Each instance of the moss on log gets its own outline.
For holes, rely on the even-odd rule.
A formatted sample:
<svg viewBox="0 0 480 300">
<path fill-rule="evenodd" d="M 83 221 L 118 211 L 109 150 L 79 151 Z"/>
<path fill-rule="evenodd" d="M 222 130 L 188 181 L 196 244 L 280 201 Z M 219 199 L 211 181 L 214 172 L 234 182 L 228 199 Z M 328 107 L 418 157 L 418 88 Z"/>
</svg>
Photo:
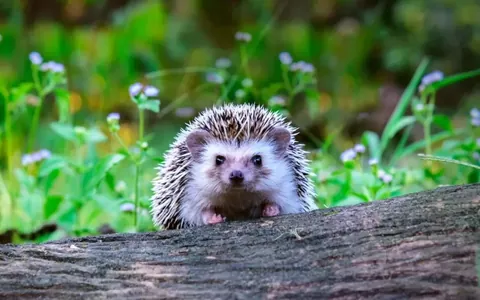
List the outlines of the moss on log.
<svg viewBox="0 0 480 300">
<path fill-rule="evenodd" d="M 327 209 L 299 215 L 291 215 L 245 222 L 234 222 L 199 228 L 139 234 L 116 234 L 65 240 L 36 245 L 0 245 L 0 299 L 174 299 L 480 299 L 479 275 L 480 271 L 480 184 L 440 188 L 435 190 L 355 206 Z"/>
</svg>

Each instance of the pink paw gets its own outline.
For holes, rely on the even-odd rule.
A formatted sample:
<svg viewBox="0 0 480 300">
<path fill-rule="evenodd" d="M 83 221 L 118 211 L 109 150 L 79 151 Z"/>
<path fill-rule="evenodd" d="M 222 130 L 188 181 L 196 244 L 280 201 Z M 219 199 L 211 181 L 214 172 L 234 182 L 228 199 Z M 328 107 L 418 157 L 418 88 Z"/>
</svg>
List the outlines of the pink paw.
<svg viewBox="0 0 480 300">
<path fill-rule="evenodd" d="M 218 214 L 212 214 L 207 221 L 209 225 L 210 224 L 215 224 L 219 223 L 224 222 L 224 217 L 222 215 Z"/>
<path fill-rule="evenodd" d="M 276 204 L 266 204 L 262 212 L 262 216 L 267 217 L 271 217 L 276 216 L 280 214 L 280 209 L 278 205 Z"/>
<path fill-rule="evenodd" d="M 218 214 L 215 214 L 215 212 L 210 210 L 207 210 L 203 212 L 203 220 L 205 224 L 215 224 L 220 223 L 225 221 L 225 219 L 222 215 Z"/>
</svg>

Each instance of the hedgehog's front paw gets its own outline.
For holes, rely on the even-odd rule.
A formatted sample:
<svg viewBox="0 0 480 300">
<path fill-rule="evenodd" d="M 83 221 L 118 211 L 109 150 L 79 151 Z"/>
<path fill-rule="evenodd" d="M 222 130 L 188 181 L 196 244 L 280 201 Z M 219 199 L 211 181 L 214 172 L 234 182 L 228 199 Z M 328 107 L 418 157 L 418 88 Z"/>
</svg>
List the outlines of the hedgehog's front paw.
<svg viewBox="0 0 480 300">
<path fill-rule="evenodd" d="M 203 220 L 205 224 L 215 224 L 220 223 L 225 221 L 225 219 L 222 215 L 218 214 L 211 210 L 207 210 L 203 212 Z"/>
<path fill-rule="evenodd" d="M 280 207 L 276 204 L 266 204 L 263 209 L 262 214 L 263 217 L 271 217 L 276 216 L 280 214 Z"/>
</svg>

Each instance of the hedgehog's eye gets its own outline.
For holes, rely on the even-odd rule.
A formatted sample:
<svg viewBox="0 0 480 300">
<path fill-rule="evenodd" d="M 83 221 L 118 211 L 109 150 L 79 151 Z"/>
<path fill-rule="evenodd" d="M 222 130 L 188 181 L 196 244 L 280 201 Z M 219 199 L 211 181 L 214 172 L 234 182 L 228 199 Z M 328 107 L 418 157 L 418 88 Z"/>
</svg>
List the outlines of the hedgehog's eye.
<svg viewBox="0 0 480 300">
<path fill-rule="evenodd" d="M 225 157 L 220 155 L 219 154 L 216 158 L 216 164 L 217 166 L 223 164 L 225 160 Z"/>
<path fill-rule="evenodd" d="M 254 155 L 251 160 L 253 164 L 257 166 L 261 166 L 262 162 L 262 159 L 260 155 Z"/>
</svg>

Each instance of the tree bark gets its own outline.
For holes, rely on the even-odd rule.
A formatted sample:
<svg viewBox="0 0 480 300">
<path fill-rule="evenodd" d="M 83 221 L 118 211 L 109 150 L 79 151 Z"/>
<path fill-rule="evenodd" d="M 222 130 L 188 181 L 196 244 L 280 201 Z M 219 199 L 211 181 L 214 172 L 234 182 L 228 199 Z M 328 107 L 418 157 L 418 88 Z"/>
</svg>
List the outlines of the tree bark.
<svg viewBox="0 0 480 300">
<path fill-rule="evenodd" d="M 326 209 L 299 215 L 291 215 L 245 222 L 234 222 L 198 228 L 137 234 L 117 234 L 71 239 L 35 245 L 5 245 L 0 247 L 0 299 L 172 299 L 480 299 L 479 275 L 480 269 L 479 236 L 480 218 L 480 184 L 448 187 L 356 206 Z"/>
</svg>

